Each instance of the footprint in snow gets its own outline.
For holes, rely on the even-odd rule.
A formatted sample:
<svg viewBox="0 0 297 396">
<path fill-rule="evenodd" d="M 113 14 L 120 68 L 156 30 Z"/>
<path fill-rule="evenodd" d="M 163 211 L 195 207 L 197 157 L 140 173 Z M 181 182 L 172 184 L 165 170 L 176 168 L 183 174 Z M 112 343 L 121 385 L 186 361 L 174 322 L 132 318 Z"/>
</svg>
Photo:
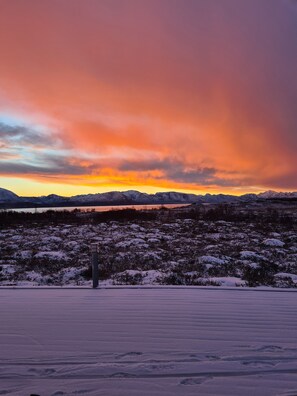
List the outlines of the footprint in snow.
<svg viewBox="0 0 297 396">
<path fill-rule="evenodd" d="M 172 364 L 165 364 L 159 363 L 161 364 L 154 364 L 147 366 L 152 370 L 165 370 L 167 369 L 172 370 L 176 368 L 176 366 Z"/>
<path fill-rule="evenodd" d="M 122 359 L 128 357 L 141 356 L 142 354 L 142 352 L 127 352 L 129 353 L 125 353 L 117 356 L 116 358 L 118 359 Z"/>
<path fill-rule="evenodd" d="M 213 361 L 220 360 L 222 359 L 218 356 L 216 355 L 206 355 L 206 358 Z"/>
<path fill-rule="evenodd" d="M 40 369 L 30 368 L 28 371 L 28 372 L 37 374 L 38 375 L 43 376 L 47 376 L 52 374 L 56 372 L 56 370 L 54 369 L 49 368 L 47 369 Z"/>
<path fill-rule="evenodd" d="M 188 386 L 188 385 L 192 386 L 195 385 L 199 385 L 212 378 L 210 377 L 201 377 L 199 378 L 187 378 L 180 381 L 180 385 L 184 385 Z"/>
<path fill-rule="evenodd" d="M 275 345 L 265 345 L 257 349 L 257 351 L 262 352 L 278 352 L 283 351 L 283 348 Z"/>
<path fill-rule="evenodd" d="M 196 361 L 201 361 L 201 355 L 197 354 L 190 354 L 189 357 L 190 358 L 195 360 Z"/>
<path fill-rule="evenodd" d="M 264 361 L 258 361 L 254 360 L 256 361 L 245 361 L 241 363 L 242 365 L 249 366 L 256 368 L 265 368 L 272 367 L 276 365 L 276 363 Z"/>
<path fill-rule="evenodd" d="M 110 374 L 110 378 L 131 378 L 135 376 L 128 373 L 122 372 L 117 372 L 115 373 L 111 375 Z"/>
</svg>

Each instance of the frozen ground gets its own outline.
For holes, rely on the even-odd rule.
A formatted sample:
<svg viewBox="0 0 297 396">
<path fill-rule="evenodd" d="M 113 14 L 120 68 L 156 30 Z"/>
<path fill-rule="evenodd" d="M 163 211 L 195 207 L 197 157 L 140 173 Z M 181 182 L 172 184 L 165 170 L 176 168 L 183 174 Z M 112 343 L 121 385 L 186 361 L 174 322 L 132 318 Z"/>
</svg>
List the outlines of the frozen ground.
<svg viewBox="0 0 297 396">
<path fill-rule="evenodd" d="M 34 228 L 22 226 L 0 230 L 0 285 L 17 285 L 21 286 L 46 285 L 83 285 L 89 283 L 87 270 L 90 260 L 89 247 L 91 243 L 98 243 L 101 282 L 106 285 L 135 284 L 206 285 L 297 287 L 297 232 L 293 229 L 283 229 L 281 225 L 272 227 L 260 228 L 258 224 L 250 223 L 239 224 L 221 221 L 197 221 L 189 219 L 178 219 L 168 222 L 153 221 L 147 222 L 115 222 L 98 224 L 39 226 Z"/>
<path fill-rule="evenodd" d="M 37 285 L 89 285 L 90 245 L 96 243 L 99 249 L 100 281 L 102 285 L 191 285 L 249 287 L 263 286 L 284 287 L 297 287 L 297 205 L 281 208 L 276 211 L 274 207 L 266 203 L 252 208 L 243 205 L 233 208 L 216 206 L 212 209 L 181 208 L 177 210 L 137 212 L 139 218 L 120 218 L 124 212 L 117 212 L 112 220 L 98 218 L 96 213 L 75 213 L 66 215 L 64 220 L 60 218 L 64 213 L 48 215 L 46 222 L 42 214 L 26 218 L 17 223 L 13 223 L 13 215 L 8 216 L 11 222 L 6 225 L 0 223 L 0 285 L 32 286 Z"/>
<path fill-rule="evenodd" d="M 297 292 L 284 290 L 260 291 L 251 289 L 187 288 L 174 288 L 140 289 L 127 288 L 105 289 L 1 289 L 0 326 L 0 395 L 25 395 L 36 394 L 44 396 L 73 395 L 131 396 L 214 395 L 270 395 L 297 395 L 297 326 L 296 303 Z"/>
</svg>

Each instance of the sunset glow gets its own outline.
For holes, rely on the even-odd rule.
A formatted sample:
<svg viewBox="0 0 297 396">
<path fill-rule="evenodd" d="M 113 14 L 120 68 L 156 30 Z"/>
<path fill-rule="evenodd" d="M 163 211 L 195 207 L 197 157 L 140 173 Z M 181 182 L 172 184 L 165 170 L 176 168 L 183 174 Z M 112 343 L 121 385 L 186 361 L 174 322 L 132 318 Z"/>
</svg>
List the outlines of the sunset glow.
<svg viewBox="0 0 297 396">
<path fill-rule="evenodd" d="M 134 189 L 145 192 L 174 190 L 198 193 L 224 193 L 240 194 L 271 189 L 287 191 L 297 190 L 297 137 L 296 122 L 297 88 L 297 3 L 291 0 L 74 0 L 2 0 L 0 6 L 0 186 L 22 195 L 42 195 L 53 193 L 65 195 Z"/>
</svg>

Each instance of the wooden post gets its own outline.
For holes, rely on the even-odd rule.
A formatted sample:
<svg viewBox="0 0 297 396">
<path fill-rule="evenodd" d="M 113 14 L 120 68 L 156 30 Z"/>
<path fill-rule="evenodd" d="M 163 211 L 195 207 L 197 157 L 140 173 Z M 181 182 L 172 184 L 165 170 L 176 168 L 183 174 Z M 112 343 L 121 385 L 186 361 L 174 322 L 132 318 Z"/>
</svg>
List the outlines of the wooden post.
<svg viewBox="0 0 297 396">
<path fill-rule="evenodd" d="M 99 283 L 99 277 L 98 258 L 98 245 L 96 244 L 92 244 L 91 247 L 91 256 L 92 274 L 93 288 L 97 288 Z"/>
</svg>

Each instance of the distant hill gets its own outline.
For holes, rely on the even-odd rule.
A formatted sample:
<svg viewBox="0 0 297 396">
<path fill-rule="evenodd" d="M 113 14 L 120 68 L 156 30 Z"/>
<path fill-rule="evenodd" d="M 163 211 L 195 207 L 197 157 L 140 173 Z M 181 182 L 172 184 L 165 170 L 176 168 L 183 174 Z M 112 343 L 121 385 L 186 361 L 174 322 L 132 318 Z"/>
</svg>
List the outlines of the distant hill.
<svg viewBox="0 0 297 396">
<path fill-rule="evenodd" d="M 69 197 L 65 197 L 53 194 L 47 196 L 33 197 L 21 197 L 6 189 L 0 188 L 0 207 L 35 207 L 74 206 L 113 205 L 160 204 L 169 204 L 218 203 L 241 202 L 248 202 L 266 199 L 297 199 L 297 192 L 289 192 L 285 193 L 281 192 L 269 191 L 258 194 L 246 194 L 241 196 L 237 196 L 222 194 L 211 194 L 199 195 L 176 192 L 159 192 L 152 194 L 142 193 L 138 191 L 132 190 L 122 192 L 114 191 L 103 193 L 79 195 Z"/>
<path fill-rule="evenodd" d="M 6 189 L 0 188 L 0 203 L 9 202 L 15 202 L 19 200 L 19 196 L 14 193 Z"/>
<path fill-rule="evenodd" d="M 259 194 L 258 195 L 259 198 L 270 199 L 281 199 L 283 198 L 287 199 L 289 198 L 293 199 L 297 198 L 297 192 L 277 192 L 269 190 L 269 191 L 264 192 Z"/>
</svg>

